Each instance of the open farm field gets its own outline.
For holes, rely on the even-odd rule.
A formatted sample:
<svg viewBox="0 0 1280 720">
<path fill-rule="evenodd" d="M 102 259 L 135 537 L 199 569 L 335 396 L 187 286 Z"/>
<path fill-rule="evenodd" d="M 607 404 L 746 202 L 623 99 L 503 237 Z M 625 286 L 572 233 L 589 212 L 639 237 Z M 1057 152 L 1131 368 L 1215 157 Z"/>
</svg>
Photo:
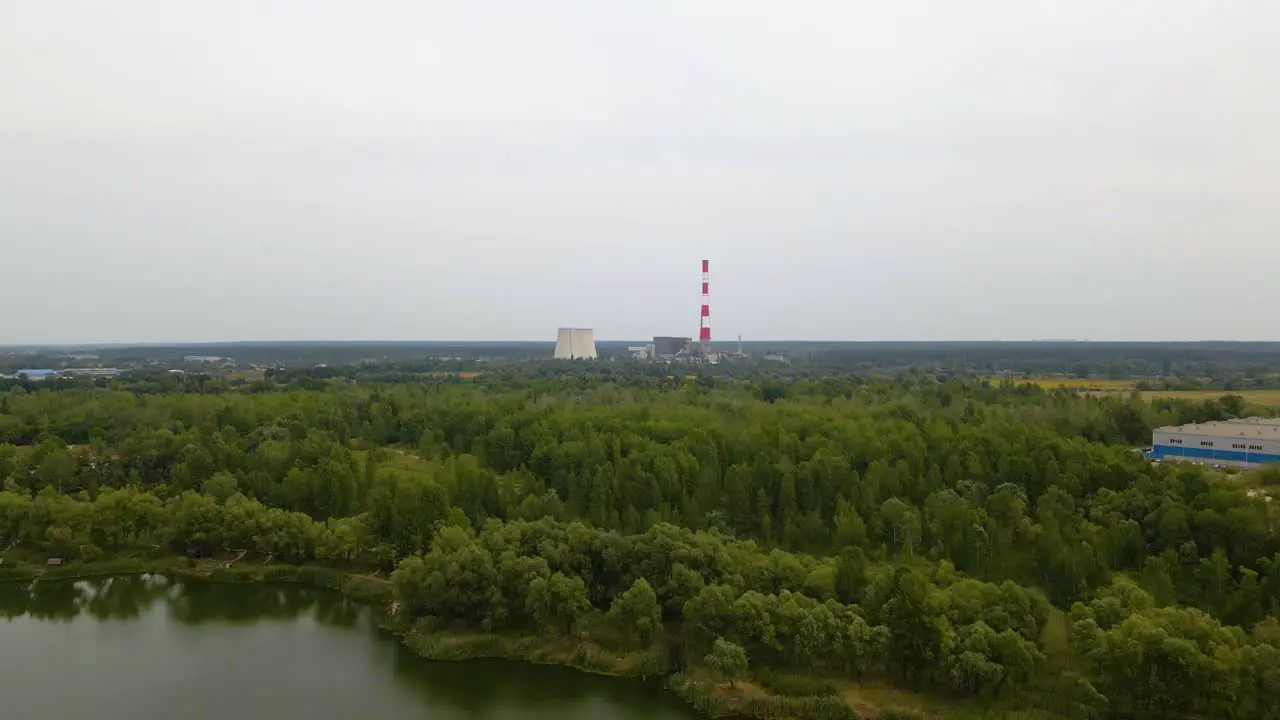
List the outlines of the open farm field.
<svg viewBox="0 0 1280 720">
<path fill-rule="evenodd" d="M 1280 389 L 1266 389 L 1262 390 L 1224 391 L 1220 390 L 1170 391 L 1146 391 L 1140 392 L 1144 399 L 1148 400 L 1164 398 L 1174 398 L 1192 400 L 1215 400 L 1227 394 L 1232 394 L 1242 396 L 1246 403 L 1271 406 L 1280 406 Z"/>
<path fill-rule="evenodd" d="M 1033 385 L 1050 390 L 1060 388 L 1074 389 L 1083 391 L 1087 394 L 1104 395 L 1127 393 L 1134 390 L 1139 380 L 1129 379 L 1108 379 L 1048 377 L 1019 378 L 1015 382 L 1020 385 Z M 1280 407 L 1280 389 L 1243 390 L 1233 391 L 1212 389 L 1208 390 L 1163 390 L 1139 391 L 1144 400 L 1173 398 L 1197 401 L 1215 400 L 1229 394 L 1239 395 L 1249 404 Z M 987 378 L 992 382 L 1000 382 L 1002 378 L 997 376 Z"/>
<path fill-rule="evenodd" d="M 256 382 L 261 381 L 265 379 L 265 371 L 258 369 L 252 369 L 250 370 L 239 370 L 232 372 L 227 375 L 227 379 L 233 381 Z"/>
<path fill-rule="evenodd" d="M 1114 392 L 1127 391 L 1133 388 L 1136 381 L 1127 379 L 1071 378 L 1051 376 L 1019 378 L 1014 379 L 1015 384 L 1022 385 L 1033 385 L 1050 390 L 1062 387 L 1073 389 Z M 997 375 L 986 378 L 989 382 L 996 383 L 1002 382 L 1005 378 Z"/>
<path fill-rule="evenodd" d="M 1127 391 L 1133 388 L 1135 381 L 1123 379 L 1057 378 L 1033 378 L 1027 382 L 1051 389 L 1061 387 L 1072 389 L 1078 389 L 1102 391 L 1121 392 Z"/>
</svg>

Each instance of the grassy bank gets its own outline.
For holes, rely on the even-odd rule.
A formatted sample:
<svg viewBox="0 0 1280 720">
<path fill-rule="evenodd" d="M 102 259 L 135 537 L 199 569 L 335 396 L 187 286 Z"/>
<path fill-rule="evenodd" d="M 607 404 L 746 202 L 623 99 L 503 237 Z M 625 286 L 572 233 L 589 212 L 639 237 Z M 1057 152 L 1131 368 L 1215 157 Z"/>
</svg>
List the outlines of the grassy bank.
<svg viewBox="0 0 1280 720">
<path fill-rule="evenodd" d="M 858 720 L 863 716 L 836 694 L 794 697 L 771 693 L 759 684 L 739 681 L 732 686 L 699 672 L 671 674 L 666 646 L 660 644 L 644 649 L 621 653 L 609 650 L 587 640 L 561 637 L 555 638 L 430 630 L 420 623 L 403 631 L 403 642 L 417 655 L 432 660 L 452 661 L 487 658 L 569 667 L 588 673 L 630 678 L 666 677 L 664 686 L 700 712 L 710 717 L 793 718 L 800 720 Z"/>
<path fill-rule="evenodd" d="M 589 641 L 570 638 L 551 638 L 448 631 L 436 632 L 425 630 L 420 623 L 403 633 L 403 642 L 416 654 L 427 659 L 453 661 L 484 658 L 494 658 L 539 664 L 564 666 L 591 673 L 620 677 L 640 678 L 666 675 L 669 670 L 664 648 L 658 647 L 623 653 L 611 651 Z"/>
<path fill-rule="evenodd" d="M 79 561 L 56 567 L 50 567 L 16 553 L 5 553 L 0 559 L 0 582 L 29 582 L 39 580 L 70 580 L 113 575 L 124 575 L 150 573 L 174 575 L 185 569 L 182 558 L 165 556 L 159 557 L 134 556 L 88 561 Z"/>
<path fill-rule="evenodd" d="M 732 685 L 721 683 L 696 673 L 686 674 L 678 673 L 667 677 L 665 686 L 699 711 L 711 717 L 740 716 L 759 718 L 803 718 L 807 720 L 858 720 L 864 716 L 840 697 L 833 695 L 790 696 L 770 693 L 755 682 L 738 682 Z M 867 717 L 879 717 L 873 714 Z"/>
</svg>

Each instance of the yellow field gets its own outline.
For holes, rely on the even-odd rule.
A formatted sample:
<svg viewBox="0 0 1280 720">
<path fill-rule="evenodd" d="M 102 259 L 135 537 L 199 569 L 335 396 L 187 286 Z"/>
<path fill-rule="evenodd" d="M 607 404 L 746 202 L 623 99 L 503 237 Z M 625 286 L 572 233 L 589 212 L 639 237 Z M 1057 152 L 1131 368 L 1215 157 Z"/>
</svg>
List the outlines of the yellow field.
<svg viewBox="0 0 1280 720">
<path fill-rule="evenodd" d="M 1051 390 L 1061 387 L 1085 391 L 1090 394 L 1126 393 L 1133 390 L 1138 381 L 1127 379 L 1116 380 L 1108 379 L 1085 379 L 1054 377 L 1040 377 L 1038 378 L 1018 378 L 1013 381 L 1018 385 L 1028 384 Z M 1239 395 L 1245 399 L 1246 403 L 1270 406 L 1280 406 L 1280 389 L 1225 391 L 1221 390 L 1159 391 L 1141 391 L 1142 399 L 1149 400 L 1164 398 L 1175 398 L 1202 401 L 1208 399 L 1216 400 L 1224 395 L 1231 394 Z M 993 383 L 1000 383 L 1004 378 L 999 375 L 986 378 Z"/>
<path fill-rule="evenodd" d="M 1280 389 L 1270 389 L 1266 390 L 1246 390 L 1229 392 L 1218 390 L 1177 391 L 1145 391 L 1141 393 L 1144 399 L 1173 398 L 1196 400 L 1217 399 L 1227 394 L 1234 394 L 1243 397 L 1246 403 L 1273 406 L 1280 406 Z"/>
<path fill-rule="evenodd" d="M 1131 380 L 1087 379 L 1057 377 L 1041 377 L 1039 378 L 1015 378 L 1014 382 L 1019 385 L 1028 384 L 1051 390 L 1061 387 L 1072 389 L 1104 391 L 1113 392 L 1131 390 L 1136 381 Z M 1000 376 L 993 376 L 986 378 L 993 383 L 1000 383 L 1004 378 Z"/>
<path fill-rule="evenodd" d="M 227 374 L 227 379 L 233 381 L 238 380 L 248 382 L 255 382 L 265 379 L 265 371 L 260 370 L 241 370 L 232 372 Z"/>
</svg>

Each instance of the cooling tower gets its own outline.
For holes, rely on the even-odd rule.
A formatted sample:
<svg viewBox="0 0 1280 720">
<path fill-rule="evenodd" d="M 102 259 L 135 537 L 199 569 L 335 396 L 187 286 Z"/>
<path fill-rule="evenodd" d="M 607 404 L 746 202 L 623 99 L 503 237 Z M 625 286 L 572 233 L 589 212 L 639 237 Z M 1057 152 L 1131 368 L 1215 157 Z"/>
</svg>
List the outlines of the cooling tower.
<svg viewBox="0 0 1280 720">
<path fill-rule="evenodd" d="M 554 359 L 577 359 L 582 358 L 595 359 L 597 355 L 594 339 L 593 329 L 571 328 L 559 328 L 554 355 Z"/>
</svg>

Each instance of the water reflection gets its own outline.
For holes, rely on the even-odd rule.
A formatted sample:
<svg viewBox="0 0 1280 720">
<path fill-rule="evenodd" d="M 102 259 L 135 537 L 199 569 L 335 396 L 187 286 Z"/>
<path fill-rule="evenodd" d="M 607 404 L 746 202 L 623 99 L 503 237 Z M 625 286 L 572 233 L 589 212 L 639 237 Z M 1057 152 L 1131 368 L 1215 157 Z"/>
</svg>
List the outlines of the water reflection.
<svg viewBox="0 0 1280 720">
<path fill-rule="evenodd" d="M 307 615 L 323 625 L 349 627 L 356 623 L 366 608 L 333 592 L 305 587 L 267 584 L 222 584 L 194 581 L 175 582 L 162 575 L 134 575 L 76 580 L 39 581 L 28 584 L 0 584 L 0 616 L 9 619 L 25 616 L 48 621 L 71 621 L 83 613 L 103 621 L 136 619 L 158 602 L 165 602 L 171 618 L 185 624 L 218 623 L 247 624 L 263 620 L 291 620 Z"/>
<path fill-rule="evenodd" d="M 184 716 L 223 717 L 308 717 L 312 720 L 348 720 L 353 717 L 429 716 L 438 720 L 641 720 L 682 720 L 698 716 L 651 682 L 647 683 L 586 675 L 572 670 L 492 661 L 457 663 L 425 661 L 375 626 L 372 609 L 333 592 L 299 585 L 223 584 L 141 575 L 70 581 L 43 581 L 26 585 L 0 584 L 0 658 L 0 695 L 23 698 L 0 713 L 5 720 L 96 715 L 103 720 L 145 720 Z M 77 694 L 20 693 L 54 671 L 82 667 Z"/>
<path fill-rule="evenodd" d="M 435 706 L 447 706 L 460 711 L 464 717 L 488 717 L 493 708 L 520 707 L 529 711 L 531 717 L 557 717 L 557 713 L 573 710 L 584 717 L 606 716 L 613 719 L 651 720 L 656 717 L 689 717 L 691 712 L 663 690 L 659 681 L 626 680 L 587 675 L 569 668 L 549 666 L 536 666 L 499 660 L 476 660 L 463 663 L 426 661 L 400 645 L 395 657 L 394 670 L 399 682 Z"/>
<path fill-rule="evenodd" d="M 81 589 L 88 596 L 84 608 L 91 615 L 100 620 L 129 620 L 138 618 L 145 609 L 164 596 L 169 588 L 169 582 L 162 576 L 121 576 L 94 580 L 86 582 L 87 589 Z"/>
<path fill-rule="evenodd" d="M 49 583 L 32 583 L 28 585 L 7 585 L 0 589 L 0 605 L 6 617 L 10 619 L 27 615 L 37 619 L 49 621 L 69 621 L 79 615 L 87 606 L 88 590 L 87 585 L 65 582 L 51 582 Z"/>
<path fill-rule="evenodd" d="M 325 625 L 350 626 L 360 617 L 362 606 L 334 592 L 299 586 L 286 586 L 266 584 L 244 584 L 228 585 L 194 582 L 184 582 L 174 586 L 176 591 L 171 598 L 169 607 L 172 617 L 185 623 L 227 622 L 237 624 L 247 624 L 264 620 L 292 620 L 304 615 L 313 615 L 318 622 Z"/>
</svg>

